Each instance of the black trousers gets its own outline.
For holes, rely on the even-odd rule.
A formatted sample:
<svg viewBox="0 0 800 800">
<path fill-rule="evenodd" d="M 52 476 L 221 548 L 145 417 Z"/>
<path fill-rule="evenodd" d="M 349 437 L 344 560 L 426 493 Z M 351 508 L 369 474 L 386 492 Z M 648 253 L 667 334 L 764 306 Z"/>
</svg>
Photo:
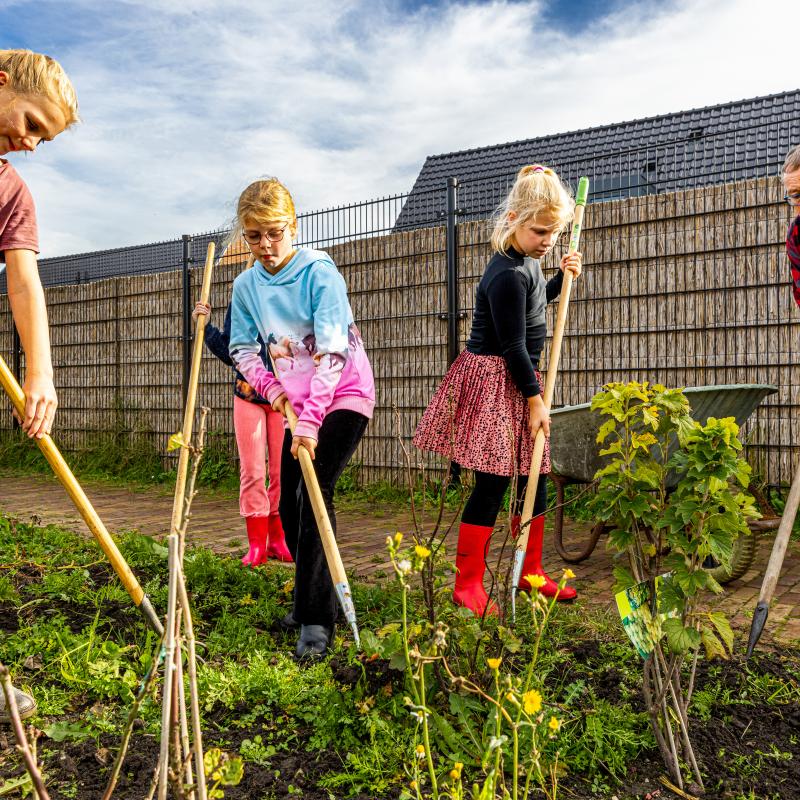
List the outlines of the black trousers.
<svg viewBox="0 0 800 800">
<path fill-rule="evenodd" d="M 335 622 L 338 613 L 337 600 L 313 511 L 303 479 L 300 464 L 291 454 L 292 435 L 287 429 L 282 450 L 280 515 L 288 547 L 295 561 L 294 617 L 301 625 L 318 624 L 330 626 Z M 365 431 L 368 421 L 364 415 L 348 410 L 337 410 L 328 414 L 321 425 L 313 464 L 334 532 L 336 531 L 336 519 L 333 502 L 334 489 L 337 481 L 348 463 Z"/>
<path fill-rule="evenodd" d="M 491 527 L 495 525 L 505 494 L 511 483 L 511 477 L 474 471 L 475 486 L 465 506 L 462 516 L 462 523 Z M 540 474 L 534 504 L 533 515 L 537 516 L 545 512 L 547 507 L 547 476 Z M 521 513 L 527 486 L 528 476 L 517 476 L 516 494 L 512 508 L 512 514 L 516 515 Z"/>
</svg>

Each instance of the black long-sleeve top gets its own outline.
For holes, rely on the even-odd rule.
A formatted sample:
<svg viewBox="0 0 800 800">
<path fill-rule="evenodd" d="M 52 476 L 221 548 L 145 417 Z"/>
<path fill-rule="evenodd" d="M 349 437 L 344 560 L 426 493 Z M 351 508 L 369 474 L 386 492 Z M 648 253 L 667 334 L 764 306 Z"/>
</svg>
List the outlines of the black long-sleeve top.
<svg viewBox="0 0 800 800">
<path fill-rule="evenodd" d="M 502 356 L 505 360 L 512 378 L 524 397 L 528 398 L 541 393 L 541 388 L 535 374 L 546 337 L 545 306 L 560 294 L 563 280 L 562 271 L 546 282 L 538 260 L 525 257 L 510 247 L 506 254 L 496 253 L 489 262 L 477 288 L 472 327 L 466 349 L 473 354 Z"/>
<path fill-rule="evenodd" d="M 269 405 L 268 401 L 253 389 L 247 382 L 242 374 L 235 369 L 234 363 L 229 354 L 229 348 L 231 328 L 231 307 L 229 303 L 226 313 L 222 330 L 207 322 L 204 332 L 204 340 L 206 345 L 212 353 L 224 363 L 233 368 L 234 374 L 234 394 L 244 400 L 258 404 Z M 258 340 L 261 346 L 260 357 L 268 370 L 273 371 L 263 341 L 259 335 Z"/>
</svg>

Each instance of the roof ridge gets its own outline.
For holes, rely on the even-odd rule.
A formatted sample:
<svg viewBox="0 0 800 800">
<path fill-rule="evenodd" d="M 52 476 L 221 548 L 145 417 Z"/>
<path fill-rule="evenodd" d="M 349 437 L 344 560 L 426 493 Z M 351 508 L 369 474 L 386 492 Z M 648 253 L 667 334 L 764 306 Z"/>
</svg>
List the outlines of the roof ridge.
<svg viewBox="0 0 800 800">
<path fill-rule="evenodd" d="M 650 122 L 700 112 L 707 112 L 731 107 L 748 103 L 752 104 L 760 101 L 771 100 L 796 95 L 800 98 L 800 88 L 778 93 L 731 101 L 710 106 L 699 107 L 641 118 L 637 118 L 609 124 L 580 129 L 576 129 L 534 137 L 455 151 L 430 155 L 426 157 L 424 166 L 429 162 L 447 158 L 458 155 L 465 155 L 478 152 L 485 152 L 552 139 L 584 133 L 610 130 L 638 123 Z"/>
</svg>

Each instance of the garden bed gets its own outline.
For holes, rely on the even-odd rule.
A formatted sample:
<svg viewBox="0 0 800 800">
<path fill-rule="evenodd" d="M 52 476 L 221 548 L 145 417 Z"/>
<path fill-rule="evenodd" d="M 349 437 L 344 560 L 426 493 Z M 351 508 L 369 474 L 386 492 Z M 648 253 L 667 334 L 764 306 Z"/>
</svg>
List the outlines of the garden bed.
<svg viewBox="0 0 800 800">
<path fill-rule="evenodd" d="M 366 652 L 356 654 L 348 633 L 340 628 L 332 658 L 320 663 L 298 666 L 290 656 L 294 639 L 276 625 L 288 608 L 291 572 L 276 565 L 247 571 L 236 562 L 200 549 L 190 552 L 186 567 L 204 660 L 199 672 L 206 747 L 215 746 L 244 759 L 244 780 L 225 789 L 225 798 L 395 798 L 407 796 L 418 730 L 402 698 L 409 692 L 395 643 L 401 596 L 395 584 L 353 586 Z M 156 644 L 93 542 L 57 528 L 38 528 L 0 518 L 0 660 L 11 668 L 17 685 L 32 687 L 39 703 L 39 753 L 52 798 L 101 798 L 130 702 Z M 676 797 L 658 782 L 664 771 L 654 744 L 639 691 L 640 662 L 614 615 L 575 606 L 556 610 L 540 661 L 544 699 L 563 721 L 560 733 L 547 743 L 548 754 L 559 750 L 559 798 L 667 798 Z M 800 796 L 800 650 L 765 646 L 753 661 L 701 662 L 694 697 L 693 735 L 709 798 L 773 800 Z M 461 647 L 475 666 L 469 677 L 489 688 L 488 656 L 502 655 L 504 669 L 520 671 L 530 656 L 524 619 L 515 628 L 523 643 L 492 620 L 482 633 L 472 618 L 451 609 L 441 600 L 451 648 Z M 435 741 L 435 759 L 444 776 L 456 761 L 463 761 L 467 786 L 476 768 L 470 735 L 481 733 L 476 710 L 457 693 L 432 689 L 429 703 L 442 720 Z M 114 797 L 124 800 L 145 796 L 157 757 L 160 714 L 158 702 L 146 700 Z M 121 539 L 121 548 L 157 608 L 165 608 L 165 551 L 158 543 L 132 534 Z M 7 729 L 0 729 L 0 790 L 23 771 Z"/>
</svg>

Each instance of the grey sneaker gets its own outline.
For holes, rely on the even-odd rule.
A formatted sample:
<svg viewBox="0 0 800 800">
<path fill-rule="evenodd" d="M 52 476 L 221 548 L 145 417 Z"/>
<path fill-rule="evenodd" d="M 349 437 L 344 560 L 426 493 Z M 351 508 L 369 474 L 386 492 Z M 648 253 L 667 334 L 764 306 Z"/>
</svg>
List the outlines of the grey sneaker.
<svg viewBox="0 0 800 800">
<path fill-rule="evenodd" d="M 37 710 L 37 706 L 36 702 L 32 696 L 17 689 L 12 687 L 19 712 L 20 718 L 24 720 L 35 714 Z M 6 707 L 5 693 L 0 689 L 0 723 L 8 723 L 10 720 Z"/>
<path fill-rule="evenodd" d="M 296 659 L 313 658 L 322 658 L 327 652 L 329 646 L 333 639 L 334 631 L 334 626 L 329 627 L 321 625 L 300 625 L 300 634 L 296 648 Z"/>
</svg>

